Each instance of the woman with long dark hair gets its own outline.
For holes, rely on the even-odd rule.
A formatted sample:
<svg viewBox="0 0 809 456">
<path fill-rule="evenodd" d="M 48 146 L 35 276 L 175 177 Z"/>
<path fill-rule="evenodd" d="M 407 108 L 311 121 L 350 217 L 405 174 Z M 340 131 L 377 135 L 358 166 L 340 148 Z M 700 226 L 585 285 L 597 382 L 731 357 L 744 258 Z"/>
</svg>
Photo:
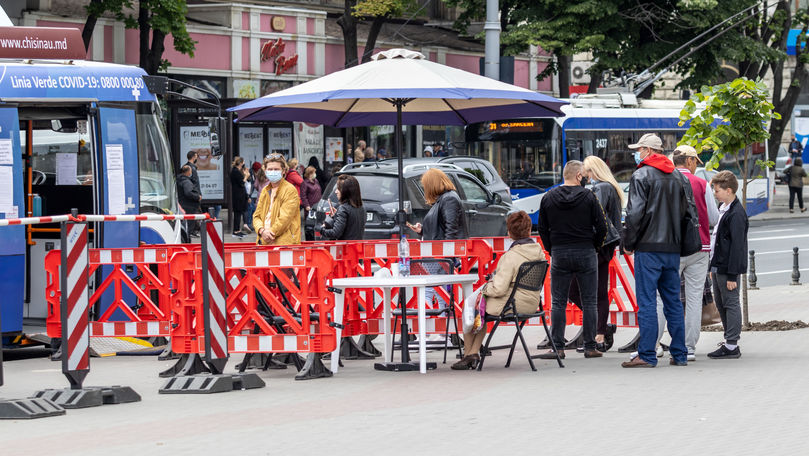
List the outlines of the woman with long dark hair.
<svg viewBox="0 0 809 456">
<path fill-rule="evenodd" d="M 241 229 L 241 227 L 245 212 L 247 211 L 248 199 L 245 184 L 247 178 L 242 168 L 244 161 L 242 157 L 237 156 L 233 159 L 232 166 L 229 177 L 232 188 L 231 193 L 231 208 L 232 212 L 231 217 L 233 221 L 233 236 L 242 238 L 246 235 Z"/>
<path fill-rule="evenodd" d="M 620 236 L 621 226 L 621 214 L 624 197 L 624 193 L 609 168 L 603 160 L 596 156 L 587 156 L 583 162 L 583 174 L 592 184 L 592 190 L 595 194 L 608 220 L 608 232 L 603 246 L 597 250 L 598 279 L 597 290 L 597 324 L 595 341 L 597 350 L 605 352 L 611 348 L 614 342 L 614 337 L 617 327 L 612 324 L 608 324 L 609 314 L 609 265 L 621 240 Z M 581 302 L 577 279 L 571 281 L 569 300 L 578 306 Z"/>
<path fill-rule="evenodd" d="M 363 238 L 366 219 L 366 212 L 363 206 L 359 183 L 355 177 L 348 175 L 340 175 L 337 181 L 335 190 L 339 203 L 338 208 L 330 210 L 330 216 L 326 218 L 321 233 L 324 238 L 332 240 L 358 240 Z"/>
</svg>

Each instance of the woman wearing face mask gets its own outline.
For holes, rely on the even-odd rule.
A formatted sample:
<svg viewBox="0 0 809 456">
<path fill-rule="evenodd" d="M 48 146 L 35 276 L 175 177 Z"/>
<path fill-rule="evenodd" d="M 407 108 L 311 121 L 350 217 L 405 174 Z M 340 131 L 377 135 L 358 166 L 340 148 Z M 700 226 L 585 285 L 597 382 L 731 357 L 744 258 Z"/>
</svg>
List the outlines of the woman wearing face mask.
<svg viewBox="0 0 809 456">
<path fill-rule="evenodd" d="M 603 160 L 595 156 L 587 156 L 583 162 L 583 174 L 582 185 L 592 184 L 592 189 L 599 201 L 608 220 L 608 232 L 603 246 L 597 250 L 598 271 L 597 306 L 598 314 L 597 318 L 596 347 L 599 351 L 605 352 L 611 348 L 614 341 L 613 336 L 617 328 L 612 324 L 607 323 L 609 316 L 609 300 L 608 296 L 609 282 L 609 265 L 620 242 L 621 214 L 624 198 L 624 194 L 609 168 Z M 575 278 L 571 283 L 569 295 L 570 301 L 579 306 L 581 301 L 577 282 Z"/>
<path fill-rule="evenodd" d="M 287 169 L 287 161 L 279 154 L 271 154 L 265 161 L 265 173 L 270 183 L 262 190 L 253 218 L 253 227 L 257 234 L 257 245 L 280 245 L 299 244 L 301 238 L 300 199 L 294 186 L 284 179 Z"/>
</svg>

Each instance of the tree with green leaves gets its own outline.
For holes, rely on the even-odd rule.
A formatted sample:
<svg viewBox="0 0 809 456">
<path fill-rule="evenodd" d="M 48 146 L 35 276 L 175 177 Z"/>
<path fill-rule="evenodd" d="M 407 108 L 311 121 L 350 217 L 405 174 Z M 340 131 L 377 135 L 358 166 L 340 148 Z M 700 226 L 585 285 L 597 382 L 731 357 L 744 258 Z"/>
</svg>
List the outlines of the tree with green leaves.
<svg viewBox="0 0 809 456">
<path fill-rule="evenodd" d="M 752 144 L 766 141 L 770 136 L 767 125 L 782 118 L 769 100 L 769 92 L 767 87 L 762 81 L 755 81 L 742 77 L 729 82 L 713 86 L 705 86 L 688 100 L 680 115 L 680 125 L 690 122 L 689 127 L 679 144 L 688 144 L 699 151 L 706 150 L 712 151 L 712 156 L 704 166 L 710 170 L 716 168 L 726 155 L 742 156 L 742 205 L 746 208 L 748 182 L 753 178 L 750 161 L 752 157 L 751 148 Z M 744 325 L 749 326 L 747 298 L 746 276 L 743 276 Z M 756 160 L 755 165 L 761 169 L 768 169 L 774 164 L 770 161 Z"/>
<path fill-rule="evenodd" d="M 383 24 L 391 18 L 400 16 L 414 5 L 413 0 L 344 0 L 344 13 L 336 20 L 341 29 L 343 34 L 345 54 L 345 69 L 370 60 Z M 362 21 L 371 21 L 371 25 L 365 45 L 362 58 L 358 54 L 358 42 L 357 25 Z"/>
<path fill-rule="evenodd" d="M 162 57 L 165 50 L 165 39 L 168 35 L 172 35 L 174 50 L 193 57 L 196 43 L 190 36 L 186 28 L 187 5 L 186 0 L 143 0 L 137 1 L 137 7 L 135 0 L 92 0 L 86 8 L 88 14 L 82 34 L 86 50 L 88 48 L 97 19 L 110 12 L 116 20 L 124 22 L 127 29 L 139 29 L 139 65 L 149 74 L 155 74 L 159 71 L 165 70 L 170 63 Z"/>
</svg>

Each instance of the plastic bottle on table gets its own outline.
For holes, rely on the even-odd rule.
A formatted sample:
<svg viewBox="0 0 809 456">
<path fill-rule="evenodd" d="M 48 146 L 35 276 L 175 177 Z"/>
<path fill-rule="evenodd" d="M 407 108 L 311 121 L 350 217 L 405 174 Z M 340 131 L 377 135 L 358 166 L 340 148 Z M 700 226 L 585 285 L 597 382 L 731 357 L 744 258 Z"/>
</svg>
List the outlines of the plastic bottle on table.
<svg viewBox="0 0 809 456">
<path fill-rule="evenodd" d="M 398 249 L 399 259 L 399 275 L 405 277 L 409 276 L 410 271 L 409 246 L 406 236 L 403 235 L 401 238 Z"/>
</svg>

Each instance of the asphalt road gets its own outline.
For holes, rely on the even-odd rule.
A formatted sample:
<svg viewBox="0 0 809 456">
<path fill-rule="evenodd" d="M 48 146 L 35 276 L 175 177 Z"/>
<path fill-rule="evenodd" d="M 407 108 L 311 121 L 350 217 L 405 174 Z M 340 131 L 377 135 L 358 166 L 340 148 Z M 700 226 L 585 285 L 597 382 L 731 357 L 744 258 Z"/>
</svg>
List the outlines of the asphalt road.
<svg viewBox="0 0 809 456">
<path fill-rule="evenodd" d="M 793 247 L 799 247 L 799 269 L 802 276 L 801 282 L 809 282 L 809 218 L 796 219 L 790 220 L 751 221 L 748 236 L 748 248 L 755 251 L 756 274 L 758 287 L 765 287 L 779 285 L 788 285 L 791 281 L 791 276 L 793 268 Z"/>
</svg>

